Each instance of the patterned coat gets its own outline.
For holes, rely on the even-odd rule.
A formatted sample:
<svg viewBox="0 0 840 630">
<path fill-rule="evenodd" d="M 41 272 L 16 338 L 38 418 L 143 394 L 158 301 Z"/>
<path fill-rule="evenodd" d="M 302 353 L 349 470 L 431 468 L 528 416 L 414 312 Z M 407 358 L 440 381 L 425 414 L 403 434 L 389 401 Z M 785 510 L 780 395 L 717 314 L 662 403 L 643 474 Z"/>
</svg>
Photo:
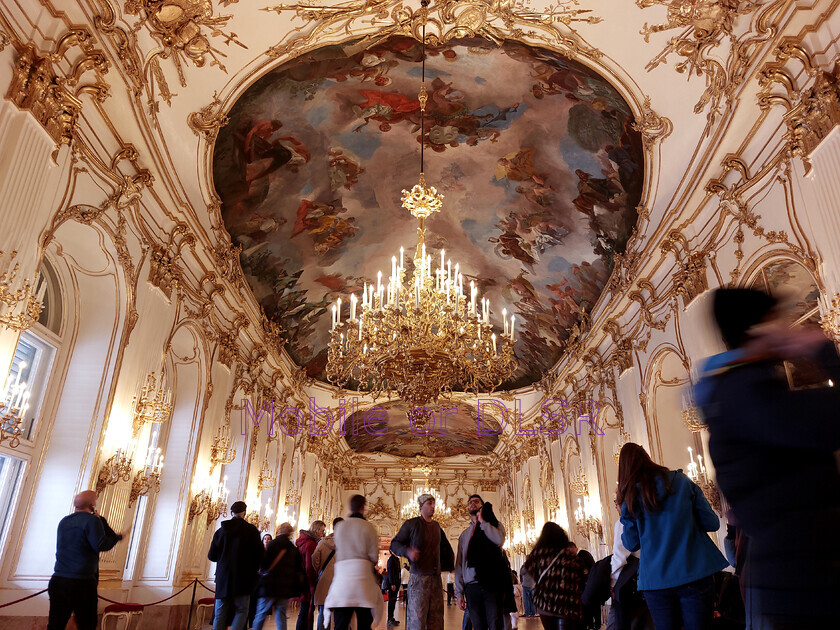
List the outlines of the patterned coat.
<svg viewBox="0 0 840 630">
<path fill-rule="evenodd" d="M 538 581 L 533 596 L 533 601 L 539 612 L 552 616 L 563 617 L 573 621 L 583 621 L 582 594 L 585 586 L 584 567 L 572 549 L 565 548 L 556 562 L 552 562 L 558 554 L 557 550 L 547 549 L 535 549 L 526 562 L 527 570 Z"/>
</svg>

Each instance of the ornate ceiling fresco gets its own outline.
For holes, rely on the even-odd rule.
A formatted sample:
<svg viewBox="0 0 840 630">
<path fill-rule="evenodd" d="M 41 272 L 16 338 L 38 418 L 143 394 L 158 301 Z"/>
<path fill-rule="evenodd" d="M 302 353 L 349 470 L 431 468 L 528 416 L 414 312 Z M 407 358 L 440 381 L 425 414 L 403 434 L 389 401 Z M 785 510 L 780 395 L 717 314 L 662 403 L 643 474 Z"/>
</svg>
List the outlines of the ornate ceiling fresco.
<svg viewBox="0 0 840 630">
<path fill-rule="evenodd" d="M 381 453 L 394 456 L 411 458 L 417 456 L 440 458 L 458 455 L 486 455 L 492 452 L 499 440 L 500 424 L 495 417 L 484 410 L 480 425 L 476 407 L 462 403 L 445 403 L 439 408 L 418 408 L 416 412 L 404 403 L 389 403 L 358 411 L 346 420 L 344 436 L 350 448 L 358 452 Z"/>
<path fill-rule="evenodd" d="M 614 88 L 592 70 L 551 51 L 508 41 L 499 47 L 485 40 L 454 40 L 428 51 L 427 82 L 426 179 L 445 195 L 443 212 L 428 221 L 427 245 L 434 253 L 443 248 L 490 300 L 496 325 L 503 307 L 517 314 L 519 371 L 502 388 L 517 388 L 536 381 L 560 358 L 566 338 L 594 306 L 610 274 L 614 254 L 623 250 L 635 223 L 644 174 L 641 141 L 629 108 Z M 400 190 L 415 185 L 419 172 L 419 108 L 420 44 L 412 38 L 394 36 L 364 51 L 352 43 L 321 48 L 278 67 L 252 85 L 234 105 L 214 147 L 214 178 L 227 230 L 242 247 L 241 264 L 255 296 L 268 316 L 284 328 L 288 354 L 313 377 L 323 380 L 329 325 L 328 309 L 337 297 L 361 291 L 363 283 L 390 269 L 391 256 L 416 244 L 416 223 L 400 205 Z"/>
</svg>

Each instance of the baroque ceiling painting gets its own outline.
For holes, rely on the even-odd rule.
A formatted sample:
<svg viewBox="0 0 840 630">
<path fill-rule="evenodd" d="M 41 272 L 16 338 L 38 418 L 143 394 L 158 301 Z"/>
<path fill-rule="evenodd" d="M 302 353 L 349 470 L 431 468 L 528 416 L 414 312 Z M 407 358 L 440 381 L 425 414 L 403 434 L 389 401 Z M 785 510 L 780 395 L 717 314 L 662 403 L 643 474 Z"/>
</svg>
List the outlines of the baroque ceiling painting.
<svg viewBox="0 0 840 630">
<path fill-rule="evenodd" d="M 535 382 L 560 359 L 569 331 L 593 308 L 611 272 L 614 254 L 622 252 L 635 224 L 643 179 L 643 155 L 629 106 L 607 81 L 588 68 L 549 50 L 508 42 L 500 46 L 475 39 L 452 41 L 427 51 L 426 180 L 445 196 L 443 210 L 427 222 L 427 245 L 436 256 L 442 248 L 491 302 L 492 320 L 499 328 L 502 308 L 517 315 L 517 373 L 501 387 L 510 390 Z M 255 82 L 234 105 L 214 147 L 214 177 L 227 230 L 242 248 L 241 261 L 248 282 L 267 315 L 283 327 L 288 354 L 313 377 L 324 380 L 331 306 L 337 298 L 361 293 L 364 283 L 391 269 L 391 257 L 404 245 L 409 262 L 416 240 L 416 222 L 400 205 L 400 189 L 413 187 L 419 176 L 420 122 L 419 98 L 421 46 L 414 38 L 393 37 L 360 52 L 353 42 L 319 49 L 280 66 Z"/>
<path fill-rule="evenodd" d="M 349 447 L 357 452 L 377 453 L 410 458 L 417 456 L 439 458 L 460 455 L 486 455 L 492 452 L 498 442 L 501 425 L 494 415 L 484 408 L 480 425 L 478 413 L 475 407 L 465 403 L 446 403 L 439 407 L 419 408 L 415 411 L 407 403 L 399 402 L 378 405 L 352 414 L 347 418 L 344 435 Z"/>
</svg>

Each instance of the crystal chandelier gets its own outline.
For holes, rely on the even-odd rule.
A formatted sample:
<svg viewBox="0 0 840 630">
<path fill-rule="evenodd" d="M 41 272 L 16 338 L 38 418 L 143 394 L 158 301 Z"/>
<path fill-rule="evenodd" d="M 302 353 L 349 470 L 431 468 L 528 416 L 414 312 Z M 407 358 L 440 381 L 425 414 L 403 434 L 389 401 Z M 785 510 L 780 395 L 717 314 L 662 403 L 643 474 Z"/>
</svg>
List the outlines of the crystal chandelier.
<svg viewBox="0 0 840 630">
<path fill-rule="evenodd" d="M 435 504 L 435 511 L 432 518 L 440 524 L 444 529 L 453 523 L 453 518 L 450 508 L 446 506 L 443 499 L 437 490 L 427 485 L 416 492 L 410 501 L 402 506 L 401 511 L 401 517 L 405 520 L 420 516 L 418 500 L 422 494 L 429 494 L 434 498 Z"/>
<path fill-rule="evenodd" d="M 569 484 L 569 486 L 573 493 L 577 495 L 584 496 L 588 495 L 588 483 L 585 474 L 584 474 L 581 465 L 577 474 L 572 479 Z"/>
<path fill-rule="evenodd" d="M 453 265 L 442 250 L 437 268 L 433 269 L 433 256 L 425 251 L 425 220 L 441 208 L 443 196 L 426 184 L 423 171 L 425 135 L 424 119 L 427 96 L 425 85 L 425 6 L 424 1 L 422 76 L 420 94 L 421 169 L 419 181 L 410 191 L 402 190 L 402 204 L 418 221 L 418 240 L 410 272 L 404 267 L 404 248 L 400 248 L 399 265 L 396 256 L 392 257 L 391 275 L 384 285 L 381 270 L 375 283 L 365 284 L 360 303 L 355 294 L 350 296 L 348 318 L 343 311 L 341 298 L 332 308 L 332 323 L 326 368 L 327 379 L 341 388 L 351 382 L 376 397 L 394 394 L 413 406 L 420 406 L 456 389 L 478 393 L 492 391 L 511 376 L 516 368 L 514 353 L 515 316 L 502 311 L 503 333 L 498 337 L 490 323 L 490 302 L 484 298 L 478 301 L 476 284 L 470 280 L 469 295 L 464 292 L 464 276 L 459 264 Z"/>
</svg>

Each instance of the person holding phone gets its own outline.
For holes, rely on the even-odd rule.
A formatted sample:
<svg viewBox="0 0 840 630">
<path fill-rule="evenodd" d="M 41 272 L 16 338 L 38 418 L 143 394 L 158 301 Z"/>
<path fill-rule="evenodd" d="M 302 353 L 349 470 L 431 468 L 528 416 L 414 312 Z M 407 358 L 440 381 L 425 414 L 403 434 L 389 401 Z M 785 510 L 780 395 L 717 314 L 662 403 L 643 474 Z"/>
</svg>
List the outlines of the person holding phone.
<svg viewBox="0 0 840 630">
<path fill-rule="evenodd" d="M 95 509 L 97 493 L 87 489 L 74 497 L 74 512 L 61 520 L 58 524 L 55 569 L 48 586 L 50 606 L 47 630 L 64 630 L 71 615 L 75 615 L 76 627 L 80 630 L 95 630 L 97 623 L 97 590 L 99 571 L 99 553 L 113 548 L 124 537 L 111 529 L 104 517 L 97 515 Z"/>
</svg>

